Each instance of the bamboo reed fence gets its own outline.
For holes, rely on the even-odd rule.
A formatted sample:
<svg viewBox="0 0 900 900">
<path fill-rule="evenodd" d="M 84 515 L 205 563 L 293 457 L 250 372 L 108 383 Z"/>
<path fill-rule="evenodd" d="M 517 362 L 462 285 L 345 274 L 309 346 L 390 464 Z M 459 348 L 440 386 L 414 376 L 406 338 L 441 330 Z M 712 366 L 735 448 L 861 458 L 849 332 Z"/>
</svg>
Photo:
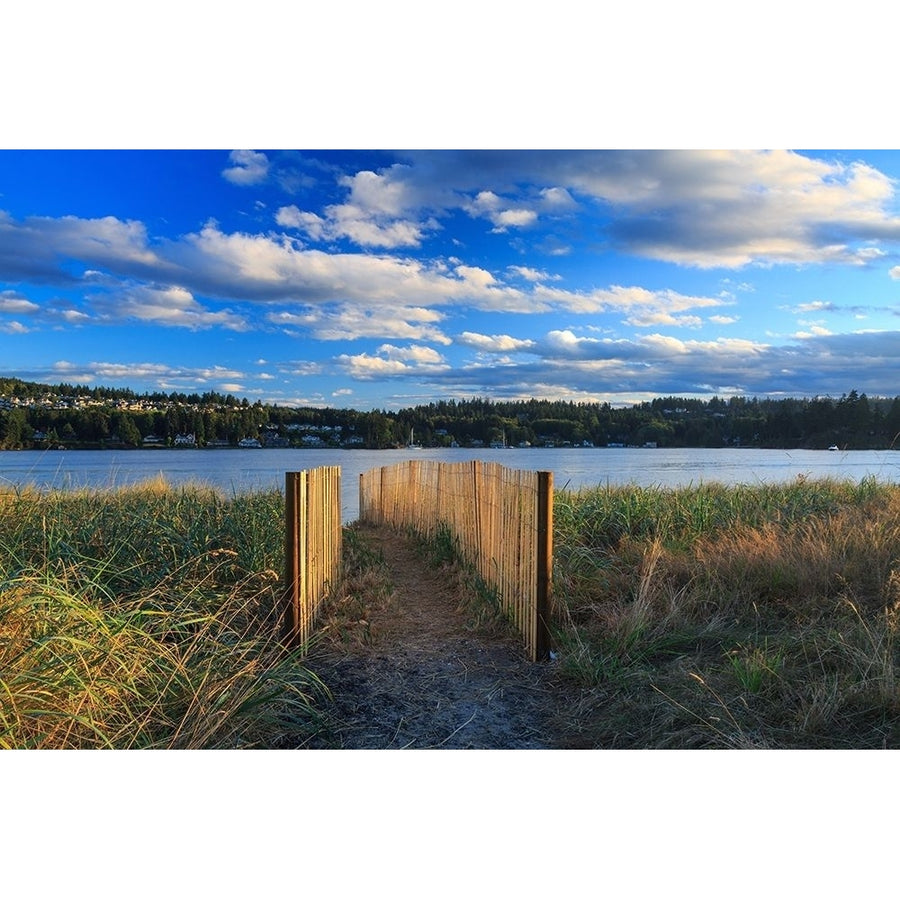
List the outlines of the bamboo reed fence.
<svg viewBox="0 0 900 900">
<path fill-rule="evenodd" d="M 522 634 L 528 654 L 534 661 L 549 658 L 549 609 L 552 574 L 552 541 L 553 473 L 511 469 L 496 463 L 479 461 L 451 463 L 428 460 L 408 460 L 392 466 L 370 470 L 360 476 L 360 520 L 409 528 L 427 537 L 448 528 L 462 557 L 471 564 L 486 583 L 496 590 L 502 609 Z"/>
<path fill-rule="evenodd" d="M 285 629 L 289 642 L 303 648 L 307 646 L 316 619 L 330 586 L 336 582 L 340 570 L 342 534 L 340 467 L 331 466 L 298 472 L 287 472 L 285 479 L 286 508 L 285 513 L 285 598 L 286 606 Z"/>
</svg>

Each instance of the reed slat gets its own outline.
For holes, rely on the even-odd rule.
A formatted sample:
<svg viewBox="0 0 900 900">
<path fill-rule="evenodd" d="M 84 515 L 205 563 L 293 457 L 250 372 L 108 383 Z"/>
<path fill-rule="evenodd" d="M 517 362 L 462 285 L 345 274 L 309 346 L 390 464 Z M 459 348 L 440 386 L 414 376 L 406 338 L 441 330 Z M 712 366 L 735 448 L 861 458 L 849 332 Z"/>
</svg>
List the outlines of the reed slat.
<svg viewBox="0 0 900 900">
<path fill-rule="evenodd" d="M 552 473 L 510 469 L 493 462 L 448 463 L 417 459 L 371 470 L 360 475 L 360 520 L 411 529 L 430 538 L 441 528 L 448 529 L 460 554 L 497 593 L 501 607 L 521 634 L 531 659 L 546 659 L 549 654 L 549 602 L 552 573 Z"/>
</svg>

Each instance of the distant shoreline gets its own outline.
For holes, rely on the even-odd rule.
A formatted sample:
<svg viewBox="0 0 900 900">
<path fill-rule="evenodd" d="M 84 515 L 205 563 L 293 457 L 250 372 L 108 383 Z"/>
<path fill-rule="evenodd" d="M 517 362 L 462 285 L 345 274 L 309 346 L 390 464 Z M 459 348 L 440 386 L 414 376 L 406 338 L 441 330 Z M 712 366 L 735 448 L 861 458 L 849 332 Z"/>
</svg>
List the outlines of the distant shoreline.
<svg viewBox="0 0 900 900">
<path fill-rule="evenodd" d="M 344 451 L 348 452 L 369 451 L 388 452 L 407 449 L 403 446 L 373 448 L 362 446 L 296 446 L 282 447 L 196 446 L 173 446 L 151 445 L 146 446 L 86 444 L 74 446 L 0 448 L 0 453 L 88 451 L 92 452 L 111 451 L 144 451 L 163 452 L 210 451 L 245 452 L 249 450 L 291 450 L 301 452 Z M 900 445 L 886 448 L 880 447 L 860 447 L 848 448 L 793 446 L 725 446 L 719 448 L 687 446 L 669 447 L 651 447 L 644 445 L 596 445 L 588 447 L 569 444 L 561 444 L 553 446 L 508 447 L 504 448 L 481 446 L 460 446 L 455 448 L 436 446 L 420 446 L 414 449 L 425 451 L 484 451 L 501 449 L 542 451 L 549 450 L 641 450 L 691 450 L 756 451 L 780 450 L 784 451 L 839 452 L 843 453 L 900 451 Z"/>
</svg>

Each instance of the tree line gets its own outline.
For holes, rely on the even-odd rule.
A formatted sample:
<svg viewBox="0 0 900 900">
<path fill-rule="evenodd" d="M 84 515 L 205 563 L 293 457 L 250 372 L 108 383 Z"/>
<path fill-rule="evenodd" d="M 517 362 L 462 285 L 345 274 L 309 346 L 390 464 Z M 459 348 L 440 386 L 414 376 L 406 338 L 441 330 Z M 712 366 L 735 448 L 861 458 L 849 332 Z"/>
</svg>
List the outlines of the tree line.
<svg viewBox="0 0 900 900">
<path fill-rule="evenodd" d="M 670 396 L 630 406 L 550 400 L 500 401 L 481 398 L 443 400 L 397 411 L 286 407 L 214 393 L 136 393 L 128 389 L 37 384 L 0 377 L 0 448 L 175 446 L 178 435 L 192 435 L 197 446 L 236 445 L 244 438 L 257 438 L 263 446 L 350 446 L 376 449 L 401 446 L 412 440 L 424 446 L 593 446 L 724 447 L 883 449 L 900 447 L 900 398 L 871 398 L 854 390 L 840 397 L 766 399 L 735 397 L 704 400 Z"/>
</svg>

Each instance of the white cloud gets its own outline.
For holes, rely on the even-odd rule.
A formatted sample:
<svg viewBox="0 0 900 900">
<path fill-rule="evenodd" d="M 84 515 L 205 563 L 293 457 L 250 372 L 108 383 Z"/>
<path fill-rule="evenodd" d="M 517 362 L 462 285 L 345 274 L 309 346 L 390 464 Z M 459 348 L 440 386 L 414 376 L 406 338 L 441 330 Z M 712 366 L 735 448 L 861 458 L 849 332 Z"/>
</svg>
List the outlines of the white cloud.
<svg viewBox="0 0 900 900">
<path fill-rule="evenodd" d="M 393 218 L 400 218 L 419 205 L 419 199 L 414 197 L 407 178 L 409 167 L 397 165 L 387 170 L 383 175 L 370 171 L 361 171 L 352 176 L 345 176 L 338 180 L 341 185 L 350 189 L 348 204 L 368 216 L 378 215 Z"/>
<path fill-rule="evenodd" d="M 561 276 L 557 275 L 552 275 L 543 270 L 539 270 L 529 267 L 513 265 L 507 267 L 507 271 L 513 275 L 518 276 L 530 282 L 555 281 L 561 280 Z"/>
<path fill-rule="evenodd" d="M 426 364 L 430 365 L 444 363 L 444 358 L 432 348 L 420 345 L 411 345 L 404 348 L 389 344 L 383 344 L 376 350 L 389 359 L 396 359 L 419 364 Z"/>
<path fill-rule="evenodd" d="M 12 290 L 0 291 L 0 313 L 7 314 L 35 313 L 41 308 L 36 304 Z"/>
<path fill-rule="evenodd" d="M 530 350 L 535 346 L 535 342 L 529 339 L 520 339 L 505 335 L 494 335 L 490 336 L 473 332 L 466 331 L 455 337 L 455 343 L 473 348 L 484 353 L 506 353 Z"/>
<path fill-rule="evenodd" d="M 422 239 L 422 229 L 418 223 L 407 221 L 395 221 L 384 223 L 356 214 L 357 210 L 351 207 L 344 207 L 335 221 L 330 224 L 329 235 L 332 239 L 340 237 L 348 238 L 360 246 L 390 248 L 419 246 Z"/>
<path fill-rule="evenodd" d="M 356 355 L 341 354 L 335 360 L 349 376 L 361 380 L 370 380 L 375 378 L 405 374 L 410 371 L 410 367 L 402 361 L 380 358 L 365 353 Z"/>
<path fill-rule="evenodd" d="M 817 337 L 828 336 L 832 334 L 830 330 L 818 325 L 809 323 L 808 327 L 809 331 L 798 331 L 793 336 L 797 339 L 806 339 L 812 337 Z"/>
<path fill-rule="evenodd" d="M 443 209 L 461 208 L 473 216 L 487 218 L 497 230 L 533 224 L 538 212 L 568 211 L 581 198 L 587 198 L 616 213 L 604 229 L 606 236 L 627 252 L 697 267 L 742 266 L 752 263 L 812 263 L 833 261 L 864 266 L 883 256 L 879 241 L 900 241 L 900 220 L 889 211 L 896 194 L 894 181 L 866 163 L 821 160 L 785 150 L 625 151 L 544 151 L 423 152 L 407 154 L 414 164 L 393 174 L 406 180 L 411 197 L 419 197 L 426 172 L 432 183 L 431 199 L 439 198 Z M 501 196 L 498 185 L 513 196 Z M 510 185 L 523 185 L 517 193 Z"/>
<path fill-rule="evenodd" d="M 510 227 L 526 227 L 533 224 L 537 219 L 537 212 L 528 209 L 518 208 L 501 211 L 491 218 L 495 225 L 494 232 L 501 232 L 506 230 Z"/>
<path fill-rule="evenodd" d="M 364 171 L 337 179 L 339 185 L 348 189 L 349 193 L 346 203 L 328 205 L 323 211 L 323 215 L 301 210 L 294 205 L 281 208 L 275 219 L 280 226 L 302 230 L 314 241 L 335 241 L 346 238 L 363 247 L 395 248 L 420 246 L 426 233 L 438 227 L 437 220 L 425 214 L 421 206 L 423 199 L 405 178 L 407 167 L 395 166 L 382 173 Z"/>
<path fill-rule="evenodd" d="M 793 307 L 793 311 L 799 313 L 804 313 L 825 311 L 830 312 L 836 311 L 837 307 L 835 304 L 829 301 L 813 301 L 806 303 L 800 303 Z"/>
<path fill-rule="evenodd" d="M 123 221 L 111 216 L 95 219 L 83 219 L 72 216 L 56 218 L 33 216 L 17 222 L 0 210 L 0 278 L 15 282 L 26 279 L 69 285 L 77 282 L 78 278 L 63 263 L 67 260 L 77 260 L 91 266 L 85 274 L 97 276 L 90 270 L 100 267 L 114 270 L 157 271 L 166 269 L 166 263 L 149 247 L 146 229 L 142 222 Z"/>
<path fill-rule="evenodd" d="M 320 362 L 302 361 L 295 361 L 280 369 L 283 374 L 295 376 L 303 376 L 303 377 L 321 374 L 325 370 Z"/>
<path fill-rule="evenodd" d="M 223 379 L 243 378 L 245 373 L 218 366 L 208 368 L 174 367 L 163 363 L 143 362 L 105 362 L 73 363 L 63 359 L 52 364 L 51 371 L 54 377 L 77 382 L 91 383 L 95 382 L 106 383 L 114 382 L 133 383 L 137 379 L 150 381 L 160 389 L 170 389 L 168 385 L 174 385 L 174 389 L 201 387 Z"/>
<path fill-rule="evenodd" d="M 900 332 L 889 332 L 830 335 L 809 331 L 778 346 L 738 338 L 688 342 L 658 332 L 635 340 L 582 338 L 569 329 L 556 329 L 534 343 L 525 356 L 492 354 L 486 361 L 453 367 L 437 363 L 413 364 L 408 348 L 381 347 L 376 353 L 340 357 L 335 361 L 346 374 L 364 381 L 396 380 L 414 383 L 425 398 L 437 391 L 443 396 L 547 397 L 635 402 L 660 396 L 794 395 L 816 393 L 844 394 L 850 384 L 873 395 L 882 392 L 885 375 L 900 366 Z M 379 405 L 391 406 L 390 398 L 383 395 Z"/>
<path fill-rule="evenodd" d="M 629 287 L 614 285 L 607 289 L 599 289 L 589 292 L 570 292 L 540 284 L 534 288 L 533 297 L 547 304 L 579 313 L 616 312 L 633 315 L 643 315 L 683 313 L 692 309 L 724 306 L 728 302 L 716 297 L 688 296 L 671 290 L 653 291 L 635 286 Z"/>
<path fill-rule="evenodd" d="M 193 278 L 192 289 L 220 296 L 238 296 L 248 299 L 273 300 L 292 300 L 306 302 L 365 300 L 386 300 L 402 303 L 440 298 L 449 303 L 447 288 L 456 284 L 417 260 L 367 254 L 328 253 L 313 249 L 297 249 L 291 240 L 237 232 L 226 234 L 211 222 L 197 234 L 191 234 L 169 249 L 170 256 Z"/>
<path fill-rule="evenodd" d="M 566 359 L 587 358 L 598 359 L 614 355 L 617 347 L 627 344 L 628 342 L 606 338 L 602 339 L 576 336 L 570 329 L 563 329 L 549 331 L 544 339 L 536 343 L 538 352 L 543 358 L 556 359 L 562 358 Z"/>
<path fill-rule="evenodd" d="M 417 247 L 438 226 L 438 218 L 457 208 L 489 221 L 496 232 L 535 225 L 539 215 L 566 213 L 577 208 L 576 194 L 615 209 L 616 217 L 605 226 L 606 236 L 625 251 L 693 266 L 744 266 L 751 262 L 792 263 L 835 261 L 860 265 L 873 263 L 885 254 L 879 242 L 900 240 L 900 220 L 888 211 L 895 197 L 895 184 L 881 172 L 861 162 L 842 163 L 777 151 L 538 151 L 406 154 L 413 164 L 394 165 L 376 173 L 368 170 L 340 176 L 337 183 L 347 191 L 346 201 L 317 212 L 283 206 L 275 218 L 281 226 L 303 230 L 313 240 L 349 239 L 367 247 Z M 270 164 L 263 153 L 235 150 L 223 175 L 236 184 L 254 184 L 266 179 Z M 510 197 L 497 192 L 501 184 Z"/>
<path fill-rule="evenodd" d="M 645 337 L 637 343 L 648 349 L 651 356 L 666 355 L 683 355 L 688 353 L 688 343 L 673 337 L 660 334 L 653 334 Z"/>
<path fill-rule="evenodd" d="M 379 347 L 376 352 L 381 355 L 364 353 L 356 355 L 341 354 L 335 361 L 349 376 L 361 380 L 369 380 L 380 377 L 420 376 L 441 371 L 447 371 L 449 367 L 442 356 L 431 348 L 419 345 L 404 347 L 386 344 Z"/>
<path fill-rule="evenodd" d="M 276 222 L 283 227 L 294 228 L 306 232 L 310 238 L 316 241 L 325 240 L 328 223 L 317 214 L 300 210 L 297 206 L 291 205 L 277 209 Z"/>
<path fill-rule="evenodd" d="M 540 191 L 540 195 L 542 202 L 542 210 L 553 213 L 568 212 L 577 207 L 577 203 L 566 189 L 557 187 L 545 188 Z"/>
<path fill-rule="evenodd" d="M 702 326 L 703 321 L 700 317 L 688 315 L 674 316 L 669 312 L 658 310 L 641 314 L 627 316 L 624 321 L 631 326 L 640 328 L 665 326 L 698 328 Z"/>
<path fill-rule="evenodd" d="M 444 318 L 442 313 L 427 308 L 384 305 L 367 308 L 359 304 L 330 304 L 316 308 L 311 308 L 301 313 L 286 311 L 270 313 L 266 319 L 274 324 L 300 328 L 311 333 L 317 340 L 353 340 L 366 337 L 387 337 L 414 340 L 424 340 L 447 345 L 452 341 L 435 325 Z"/>
<path fill-rule="evenodd" d="M 379 304 L 410 306 L 459 304 L 484 309 L 531 312 L 547 309 L 548 305 L 517 289 L 499 284 L 491 273 L 481 267 L 457 266 L 455 278 L 449 276 L 441 262 L 432 265 L 415 259 L 370 254 L 328 253 L 318 250 L 296 248 L 291 240 L 236 232 L 227 235 L 210 222 L 201 231 L 168 248 L 168 253 L 195 292 L 270 301 L 321 302 L 358 302 L 368 307 Z"/>
<path fill-rule="evenodd" d="M 69 325 L 77 325 L 84 324 L 92 319 L 89 315 L 81 311 L 73 309 L 61 309 L 49 308 L 45 311 L 49 319 L 58 318 Z"/>
<path fill-rule="evenodd" d="M 159 288 L 142 285 L 136 285 L 107 296 L 94 298 L 94 306 L 106 321 L 128 318 L 164 326 L 197 329 L 220 327 L 235 331 L 246 331 L 249 326 L 244 318 L 227 310 L 213 311 L 205 308 L 197 302 L 189 291 L 180 287 Z"/>
<path fill-rule="evenodd" d="M 238 186 L 249 186 L 261 183 L 267 178 L 269 170 L 269 161 L 264 153 L 248 150 L 234 150 L 228 155 L 232 166 L 223 170 L 222 175 L 225 179 Z"/>
<path fill-rule="evenodd" d="M 411 258 L 363 253 L 331 253 L 298 247 L 296 241 L 284 236 L 221 231 L 215 222 L 208 222 L 199 232 L 159 243 L 151 250 L 143 224 L 116 220 L 40 219 L 18 224 L 0 214 L 0 277 L 20 280 L 23 265 L 39 270 L 43 279 L 78 283 L 58 262 L 65 257 L 79 259 L 94 273 L 98 262 L 120 277 L 140 278 L 197 295 L 253 301 L 317 303 L 328 302 L 358 303 L 370 309 L 386 304 L 397 307 L 465 306 L 483 310 L 530 313 L 562 309 L 581 313 L 656 304 L 673 312 L 724 303 L 721 299 L 683 296 L 671 291 L 657 292 L 617 286 L 592 292 L 564 291 L 539 282 L 529 291 L 503 284 L 486 268 L 457 263 L 451 273 L 444 259 L 430 263 Z M 220 313 L 218 322 L 194 308 L 196 327 L 217 324 L 237 328 L 242 326 L 234 314 Z M 92 286 L 115 289 L 119 286 L 114 276 L 90 276 Z M 150 313 L 141 303 L 133 308 L 137 316 Z M 171 306 L 169 301 L 154 313 L 162 317 Z M 192 317 L 182 314 L 184 324 Z"/>
<path fill-rule="evenodd" d="M 490 190 L 484 190 L 479 192 L 471 202 L 464 204 L 463 208 L 474 217 L 487 217 L 494 226 L 493 231 L 497 233 L 503 233 L 511 227 L 517 228 L 527 227 L 535 223 L 538 217 L 535 210 L 523 205 L 515 205 L 505 200 Z"/>
<path fill-rule="evenodd" d="M 865 163 L 840 164 L 778 150 L 774 151 L 659 151 L 598 157 L 593 177 L 587 167 L 572 177 L 575 184 L 592 195 L 617 204 L 619 213 L 609 232 L 623 248 L 650 257 L 698 267 L 728 266 L 739 267 L 755 261 L 782 263 L 838 262 L 863 264 L 878 255 L 872 240 L 900 238 L 900 221 L 885 210 L 895 191 L 891 180 Z"/>
<path fill-rule="evenodd" d="M 0 291 L 0 315 L 19 315 L 28 316 L 32 323 L 48 323 L 58 327 L 60 323 L 70 326 L 78 325 L 89 321 L 90 316 L 82 311 L 70 308 L 41 305 L 30 300 L 13 290 Z M 11 321 L 0 326 L 7 333 L 24 333 L 35 330 L 18 321 Z"/>
<path fill-rule="evenodd" d="M 490 272 L 480 267 L 469 266 L 465 265 L 460 265 L 455 268 L 455 273 L 461 277 L 467 284 L 473 285 L 479 288 L 484 288 L 496 284 L 496 280 Z"/>
</svg>

